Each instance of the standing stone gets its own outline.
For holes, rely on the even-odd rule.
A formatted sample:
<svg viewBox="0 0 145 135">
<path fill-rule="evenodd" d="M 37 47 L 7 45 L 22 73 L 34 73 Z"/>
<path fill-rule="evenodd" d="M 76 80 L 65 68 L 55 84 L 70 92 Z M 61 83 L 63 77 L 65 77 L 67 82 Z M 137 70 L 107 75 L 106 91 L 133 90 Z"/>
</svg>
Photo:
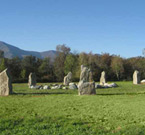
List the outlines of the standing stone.
<svg viewBox="0 0 145 135">
<path fill-rule="evenodd" d="M 4 70 L 4 71 L 0 73 L 0 95 L 3 96 L 7 96 L 11 94 L 12 94 L 12 84 L 11 77 L 10 73 L 8 69 Z"/>
<path fill-rule="evenodd" d="M 140 75 L 139 71 L 135 70 L 134 74 L 133 75 L 133 84 L 140 84 Z"/>
<path fill-rule="evenodd" d="M 95 82 L 93 81 L 92 74 L 91 70 L 86 67 L 85 68 L 82 64 L 81 69 L 80 81 L 78 85 L 78 89 L 79 95 L 89 95 L 96 94 L 95 86 Z"/>
<path fill-rule="evenodd" d="M 89 82 L 93 82 L 93 73 L 91 72 L 89 72 Z"/>
<path fill-rule="evenodd" d="M 101 74 L 100 83 L 100 85 L 104 85 L 106 82 L 106 74 L 104 70 Z"/>
<path fill-rule="evenodd" d="M 68 86 L 71 81 L 72 77 L 72 73 L 70 71 L 67 75 L 67 76 L 64 77 L 64 85 Z"/>
<path fill-rule="evenodd" d="M 36 86 L 36 77 L 35 73 L 30 73 L 29 78 L 28 85 L 29 87 L 34 86 Z"/>
</svg>

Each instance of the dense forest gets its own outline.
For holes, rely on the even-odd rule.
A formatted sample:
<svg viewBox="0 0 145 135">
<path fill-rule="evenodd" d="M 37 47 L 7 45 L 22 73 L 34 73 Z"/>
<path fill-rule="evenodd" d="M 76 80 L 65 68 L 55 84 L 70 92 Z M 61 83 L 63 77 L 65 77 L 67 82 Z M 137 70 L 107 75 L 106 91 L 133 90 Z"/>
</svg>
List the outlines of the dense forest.
<svg viewBox="0 0 145 135">
<path fill-rule="evenodd" d="M 11 72 L 12 76 L 13 82 L 27 82 L 27 79 L 30 73 L 31 72 L 32 72 L 36 73 L 38 82 L 62 82 L 65 75 L 70 71 L 72 72 L 73 76 L 73 81 L 77 81 L 79 80 L 80 72 L 80 66 L 83 65 L 87 66 L 91 69 L 93 73 L 93 77 L 95 81 L 99 81 L 100 77 L 102 71 L 106 71 L 107 77 L 107 81 L 128 80 L 132 80 L 132 77 L 134 70 L 139 70 L 141 75 L 141 78 L 144 79 L 145 77 L 145 58 L 143 57 L 135 57 L 126 59 L 116 55 L 111 55 L 108 53 L 104 53 L 100 55 L 91 53 L 84 53 L 86 52 L 79 53 L 75 53 L 77 52 L 72 53 L 70 48 L 65 45 L 59 45 L 55 48 L 58 53 L 58 54 L 54 61 L 50 61 L 50 58 L 40 59 L 33 56 L 26 56 L 25 58 L 21 59 L 17 57 L 10 59 L 4 58 L 4 52 L 0 50 L 0 72 L 4 70 L 5 68 L 9 68 Z"/>
</svg>

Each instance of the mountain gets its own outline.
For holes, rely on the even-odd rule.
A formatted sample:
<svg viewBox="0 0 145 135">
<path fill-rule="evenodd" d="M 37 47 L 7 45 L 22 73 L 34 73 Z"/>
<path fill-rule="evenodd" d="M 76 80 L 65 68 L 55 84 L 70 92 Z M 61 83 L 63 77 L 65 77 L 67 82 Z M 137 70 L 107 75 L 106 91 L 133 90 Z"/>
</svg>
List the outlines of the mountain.
<svg viewBox="0 0 145 135">
<path fill-rule="evenodd" d="M 1 41 L 0 42 L 0 50 L 4 51 L 4 55 L 6 58 L 10 58 L 10 59 L 17 56 L 17 57 L 22 58 L 26 57 L 24 56 L 29 56 L 31 55 L 36 57 L 39 58 L 44 59 L 42 58 L 51 57 L 49 58 L 53 61 L 57 55 L 57 52 L 53 50 L 43 52 L 29 51 L 23 50 L 19 48 L 14 46 Z"/>
</svg>

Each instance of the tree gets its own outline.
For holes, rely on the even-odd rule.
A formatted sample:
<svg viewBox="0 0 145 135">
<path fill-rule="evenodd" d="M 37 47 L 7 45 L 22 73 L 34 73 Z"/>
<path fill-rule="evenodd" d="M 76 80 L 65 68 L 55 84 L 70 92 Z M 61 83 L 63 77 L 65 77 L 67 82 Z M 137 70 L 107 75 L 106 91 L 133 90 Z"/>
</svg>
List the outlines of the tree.
<svg viewBox="0 0 145 135">
<path fill-rule="evenodd" d="M 76 73 L 78 69 L 78 59 L 77 55 L 72 54 L 68 54 L 70 55 L 67 55 L 65 62 L 65 65 L 64 70 L 65 74 L 68 74 L 68 72 L 72 72 L 73 76 L 74 81 L 75 80 L 79 78 L 78 77 Z"/>
<path fill-rule="evenodd" d="M 119 56 L 115 56 L 112 58 L 111 67 L 113 71 L 116 75 L 117 79 L 120 80 L 120 77 L 123 72 L 124 72 L 123 59 Z"/>
<path fill-rule="evenodd" d="M 43 75 L 48 75 L 50 72 L 50 58 L 46 58 L 44 59 L 43 59 L 42 63 L 39 68 L 39 72 Z"/>
<path fill-rule="evenodd" d="M 65 74 L 67 74 L 69 72 L 74 72 L 76 67 L 77 60 L 75 56 L 72 54 L 71 54 L 67 56 L 65 62 L 65 66 L 64 71 L 65 69 Z"/>
<path fill-rule="evenodd" d="M 80 52 L 79 59 L 80 67 L 81 65 L 88 66 L 89 65 L 88 60 L 88 54 L 84 52 L 82 52 L 81 54 Z"/>
<path fill-rule="evenodd" d="M 61 52 L 65 54 L 65 56 L 69 54 L 71 50 L 71 49 L 64 44 L 62 45 L 57 45 L 56 47 L 56 51 Z"/>
<path fill-rule="evenodd" d="M 123 60 L 124 70 L 123 79 L 131 81 L 129 80 L 132 80 L 132 76 L 134 71 L 133 68 L 132 63 L 131 65 L 130 59 L 125 59 Z"/>
<path fill-rule="evenodd" d="M 26 70 L 24 68 L 21 72 L 20 76 L 24 79 L 26 78 Z"/>
<path fill-rule="evenodd" d="M 100 79 L 100 75 L 102 70 L 101 70 L 99 66 L 101 57 L 99 56 L 101 55 L 93 54 L 91 51 L 88 55 L 88 60 L 89 68 L 90 68 L 92 72 L 93 78 L 95 81 L 99 81 Z"/>
<path fill-rule="evenodd" d="M 25 70 L 26 72 L 26 76 L 28 77 L 31 72 L 35 72 L 36 73 L 38 69 L 37 60 L 38 59 L 34 56 L 25 56 L 27 57 L 23 57 L 25 58 L 23 59 L 21 64 L 22 66 L 22 70 Z"/>
<path fill-rule="evenodd" d="M 110 69 L 111 61 L 112 57 L 109 53 L 105 53 L 101 55 L 100 64 L 100 68 L 101 66 L 102 71 L 104 71 L 108 72 Z"/>
<path fill-rule="evenodd" d="M 136 70 L 138 70 L 140 73 L 143 80 L 145 77 L 145 58 L 143 57 L 136 57 L 128 59 L 128 64 L 129 62 L 132 68 L 132 73 Z"/>
<path fill-rule="evenodd" d="M 57 78 L 57 81 L 62 81 L 65 74 L 64 73 L 64 64 L 66 57 L 70 52 L 71 49 L 63 44 L 64 45 L 58 45 L 56 48 L 57 53 L 58 51 L 58 55 L 55 59 L 54 64 L 54 72 Z"/>
<path fill-rule="evenodd" d="M 106 76 L 107 80 L 109 78 L 111 81 L 112 79 L 112 75 L 111 68 L 110 68 L 112 56 L 108 53 L 102 53 L 104 54 L 100 55 L 100 59 L 98 61 L 98 66 L 101 72 L 100 73 L 103 71 L 105 71 L 107 75 L 107 78 Z"/>
<path fill-rule="evenodd" d="M 54 81 L 54 77 L 52 63 L 51 65 L 50 58 L 46 57 L 48 58 L 43 59 L 43 60 L 40 66 L 39 67 L 39 72 L 41 76 L 40 78 L 41 78 L 45 81 Z"/>
<path fill-rule="evenodd" d="M 21 67 L 21 59 L 17 57 L 15 57 L 11 59 L 8 59 L 8 66 L 11 72 L 11 74 L 13 77 L 13 79 L 17 81 L 17 79 L 21 78 L 20 77 L 21 71 L 22 70 Z"/>
<path fill-rule="evenodd" d="M 6 66 L 6 62 L 5 58 L 2 58 L 0 64 L 0 72 L 1 72 L 7 68 Z"/>
</svg>

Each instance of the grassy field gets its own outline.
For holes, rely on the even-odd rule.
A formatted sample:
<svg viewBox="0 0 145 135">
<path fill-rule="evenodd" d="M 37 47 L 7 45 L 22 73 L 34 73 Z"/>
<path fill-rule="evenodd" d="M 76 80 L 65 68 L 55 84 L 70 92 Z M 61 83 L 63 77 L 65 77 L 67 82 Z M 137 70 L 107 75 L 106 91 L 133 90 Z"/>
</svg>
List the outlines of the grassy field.
<svg viewBox="0 0 145 135">
<path fill-rule="evenodd" d="M 97 89 L 97 95 L 89 96 L 77 96 L 77 90 L 31 90 L 27 88 L 27 84 L 13 84 L 15 94 L 7 97 L 0 97 L 0 135 L 144 135 L 145 133 L 145 85 L 132 85 L 132 82 L 116 82 L 120 86 L 117 88 L 101 89 Z"/>
</svg>

